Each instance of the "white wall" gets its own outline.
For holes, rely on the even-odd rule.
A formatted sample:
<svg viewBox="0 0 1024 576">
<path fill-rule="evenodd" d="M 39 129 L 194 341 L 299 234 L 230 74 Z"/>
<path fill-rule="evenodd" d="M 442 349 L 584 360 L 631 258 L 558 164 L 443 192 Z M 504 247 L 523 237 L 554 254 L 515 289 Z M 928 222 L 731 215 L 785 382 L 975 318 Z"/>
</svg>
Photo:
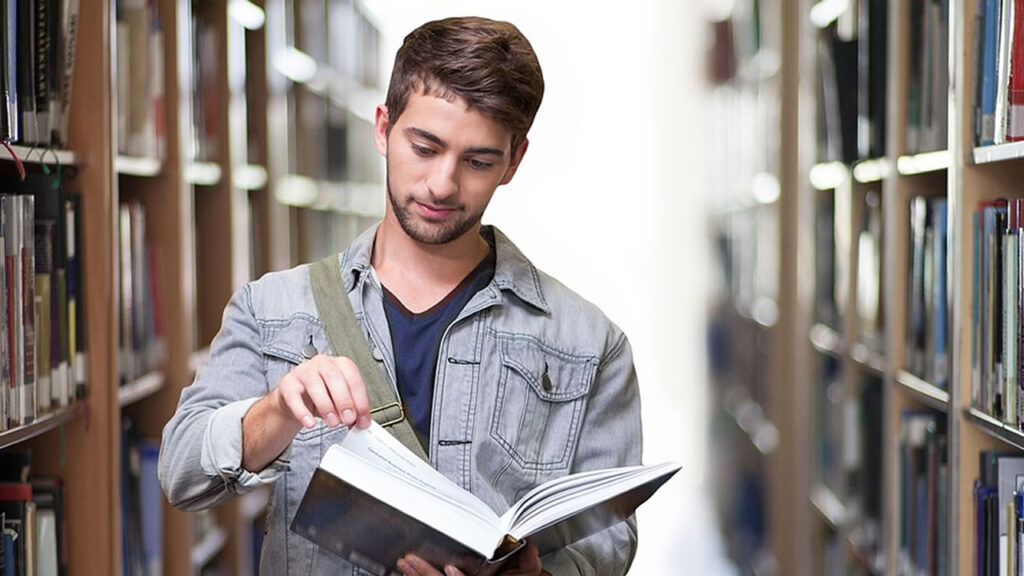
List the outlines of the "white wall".
<svg viewBox="0 0 1024 576">
<path fill-rule="evenodd" d="M 384 51 L 390 59 L 405 33 L 424 21 L 442 16 L 476 14 L 514 22 L 532 42 L 545 74 L 546 96 L 530 135 L 530 149 L 513 183 L 499 190 L 484 221 L 500 226 L 534 262 L 604 309 L 631 338 L 642 389 L 646 462 L 674 459 L 684 464 L 684 477 L 672 483 L 690 486 L 702 479 L 705 446 L 706 404 L 703 320 L 710 270 L 704 233 L 702 133 L 704 129 L 702 75 L 704 26 L 700 3 L 688 0 L 560 2 L 556 0 L 505 2 L 368 0 L 390 40 Z M 670 542 L 665 519 L 656 514 L 680 514 L 680 494 L 660 493 L 641 510 L 641 547 L 633 574 L 662 574 L 669 559 L 683 560 Z"/>
</svg>

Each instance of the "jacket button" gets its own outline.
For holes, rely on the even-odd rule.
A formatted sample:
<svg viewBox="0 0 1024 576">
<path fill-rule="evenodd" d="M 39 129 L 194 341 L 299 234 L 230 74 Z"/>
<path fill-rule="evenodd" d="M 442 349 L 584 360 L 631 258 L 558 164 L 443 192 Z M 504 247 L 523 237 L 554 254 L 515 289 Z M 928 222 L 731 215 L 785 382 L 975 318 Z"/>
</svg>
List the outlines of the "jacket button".
<svg viewBox="0 0 1024 576">
<path fill-rule="evenodd" d="M 544 372 L 542 379 L 542 387 L 546 393 L 552 391 L 553 386 L 549 376 L 547 372 Z"/>
</svg>

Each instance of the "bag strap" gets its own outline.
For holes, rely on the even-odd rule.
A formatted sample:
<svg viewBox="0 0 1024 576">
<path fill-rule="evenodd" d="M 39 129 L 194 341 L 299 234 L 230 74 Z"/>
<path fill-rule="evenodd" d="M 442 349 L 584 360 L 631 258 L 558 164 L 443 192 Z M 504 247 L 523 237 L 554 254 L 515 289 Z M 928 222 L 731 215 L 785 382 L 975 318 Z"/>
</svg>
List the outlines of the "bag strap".
<svg viewBox="0 0 1024 576">
<path fill-rule="evenodd" d="M 418 434 L 407 419 L 401 402 L 396 396 L 394 389 L 373 357 L 363 330 L 357 321 L 343 283 L 337 255 L 333 255 L 311 264 L 310 278 L 315 303 L 320 320 L 324 327 L 329 344 L 336 355 L 350 358 L 357 366 L 364 381 L 373 419 L 423 460 L 429 460 Z"/>
</svg>

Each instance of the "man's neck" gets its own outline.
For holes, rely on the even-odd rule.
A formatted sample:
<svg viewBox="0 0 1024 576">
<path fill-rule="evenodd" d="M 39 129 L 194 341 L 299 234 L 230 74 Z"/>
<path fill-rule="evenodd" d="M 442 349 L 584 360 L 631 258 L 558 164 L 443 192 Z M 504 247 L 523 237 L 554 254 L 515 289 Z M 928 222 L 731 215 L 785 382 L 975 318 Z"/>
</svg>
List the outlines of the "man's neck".
<svg viewBox="0 0 1024 576">
<path fill-rule="evenodd" d="M 488 243 L 480 235 L 478 226 L 452 242 L 440 245 L 423 244 L 408 236 L 397 223 L 385 220 L 378 229 L 374 242 L 371 262 L 380 280 L 410 311 L 417 312 L 428 309 L 454 289 L 484 258 L 490 250 Z"/>
</svg>

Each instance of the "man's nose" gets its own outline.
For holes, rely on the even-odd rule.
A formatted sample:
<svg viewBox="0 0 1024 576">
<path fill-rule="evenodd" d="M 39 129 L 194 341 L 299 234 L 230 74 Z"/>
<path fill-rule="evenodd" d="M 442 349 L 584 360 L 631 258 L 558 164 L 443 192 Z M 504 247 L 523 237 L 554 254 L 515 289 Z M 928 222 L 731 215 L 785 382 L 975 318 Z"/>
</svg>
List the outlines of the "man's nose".
<svg viewBox="0 0 1024 576">
<path fill-rule="evenodd" d="M 457 157 L 444 155 L 438 158 L 433 167 L 428 181 L 428 185 L 433 196 L 440 199 L 453 196 L 458 190 L 458 173 L 459 165 Z"/>
</svg>

